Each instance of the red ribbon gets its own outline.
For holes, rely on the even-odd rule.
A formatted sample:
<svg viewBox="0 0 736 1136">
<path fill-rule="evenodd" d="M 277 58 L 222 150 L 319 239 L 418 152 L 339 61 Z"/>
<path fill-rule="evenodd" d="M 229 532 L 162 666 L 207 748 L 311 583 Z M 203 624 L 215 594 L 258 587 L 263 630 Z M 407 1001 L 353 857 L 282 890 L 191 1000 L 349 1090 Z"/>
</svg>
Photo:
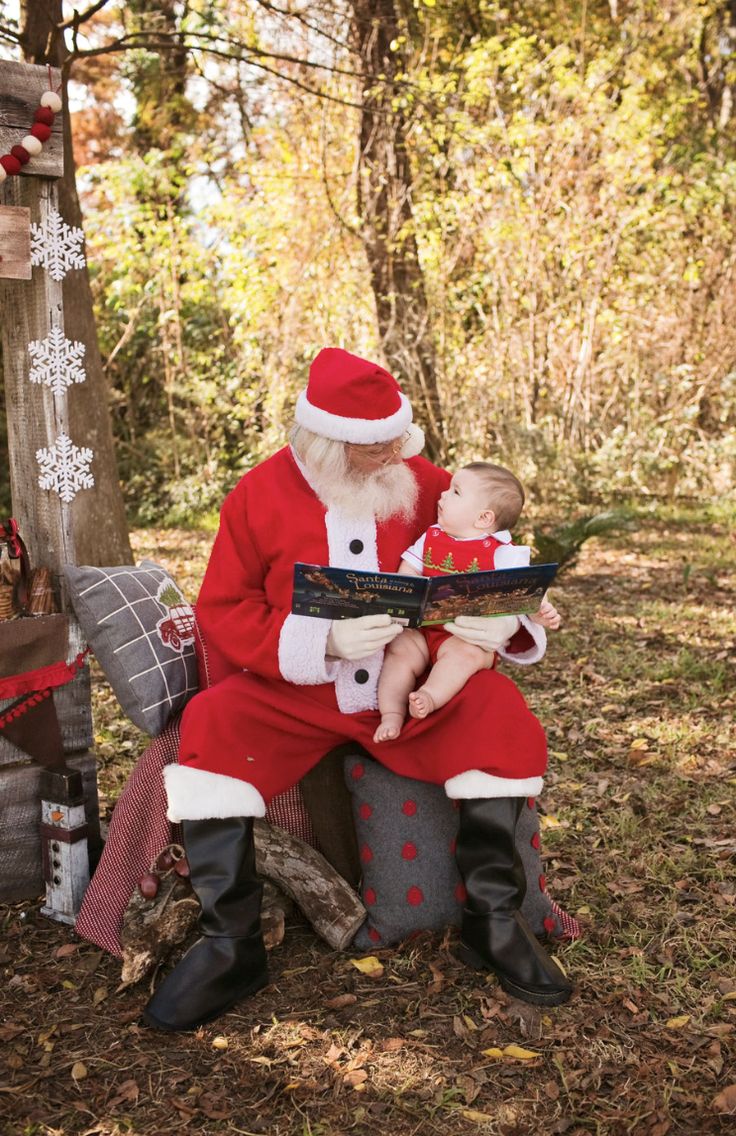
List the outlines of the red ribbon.
<svg viewBox="0 0 736 1136">
<path fill-rule="evenodd" d="M 8 723 L 18 717 L 51 693 L 51 689 L 64 685 L 71 681 L 84 664 L 86 656 L 92 651 L 88 646 L 69 663 L 63 661 L 29 672 L 0 679 L 0 699 L 26 696 L 0 713 L 0 730 Z"/>
</svg>

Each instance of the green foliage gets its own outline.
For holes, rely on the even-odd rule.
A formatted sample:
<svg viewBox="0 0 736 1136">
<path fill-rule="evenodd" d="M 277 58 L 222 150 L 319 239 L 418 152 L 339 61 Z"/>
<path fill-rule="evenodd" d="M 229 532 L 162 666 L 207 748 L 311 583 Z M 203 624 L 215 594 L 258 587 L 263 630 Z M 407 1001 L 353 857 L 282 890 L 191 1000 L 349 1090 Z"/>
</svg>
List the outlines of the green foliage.
<svg viewBox="0 0 736 1136">
<path fill-rule="evenodd" d="M 736 66 L 724 29 L 724 6 L 712 0 L 620 5 L 615 19 L 609 5 L 571 5 L 471 0 L 462 4 L 396 4 L 400 33 L 390 47 L 393 63 L 390 109 L 405 120 L 412 230 L 417 240 L 450 462 L 492 456 L 515 468 L 535 500 L 562 506 L 612 504 L 626 497 L 718 499 L 736 482 L 736 342 L 733 228 L 736 220 L 736 143 L 732 113 Z M 134 96 L 127 151 L 83 172 L 86 229 L 121 472 L 131 515 L 140 522 L 193 523 L 201 511 L 211 511 L 244 470 L 284 443 L 296 393 L 317 348 L 329 343 L 380 356 L 372 273 L 359 208 L 356 171 L 362 93 L 386 81 L 385 74 L 359 75 L 355 58 L 333 38 L 352 5 L 333 0 L 303 19 L 270 17 L 247 0 L 212 0 L 176 17 L 189 37 L 205 33 L 227 47 L 192 78 L 192 56 L 168 71 L 152 48 L 127 56 L 119 80 Z M 272 53 L 261 70 L 238 64 L 238 53 L 254 60 L 261 49 Z M 155 6 L 135 3 L 130 18 L 146 22 Z"/>
<path fill-rule="evenodd" d="M 594 537 L 602 537 L 623 531 L 632 531 L 638 526 L 630 513 L 619 510 L 578 517 L 569 522 L 558 525 L 549 531 L 539 527 L 533 529 L 536 559 L 546 563 L 558 563 L 560 570 L 573 566 L 584 543 Z"/>
</svg>

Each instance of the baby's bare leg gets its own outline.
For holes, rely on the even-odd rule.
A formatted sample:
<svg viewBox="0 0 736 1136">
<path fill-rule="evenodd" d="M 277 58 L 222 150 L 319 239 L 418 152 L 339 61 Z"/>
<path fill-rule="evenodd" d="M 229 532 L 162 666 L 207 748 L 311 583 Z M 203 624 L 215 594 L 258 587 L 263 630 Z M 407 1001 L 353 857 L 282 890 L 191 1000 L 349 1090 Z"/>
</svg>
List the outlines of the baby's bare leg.
<svg viewBox="0 0 736 1136">
<path fill-rule="evenodd" d="M 452 636 L 442 643 L 438 651 L 437 661 L 431 671 L 425 684 L 416 691 L 409 694 L 409 713 L 412 717 L 421 719 L 447 703 L 451 698 L 461 690 L 469 678 L 479 670 L 492 666 L 494 654 Z"/>
<path fill-rule="evenodd" d="M 423 673 L 429 660 L 428 650 L 423 636 L 415 629 L 406 629 L 391 642 L 386 649 L 378 686 L 378 699 L 381 721 L 374 735 L 374 741 L 379 742 L 394 739 L 398 736 L 406 716 L 408 695 L 413 690 L 417 677 Z"/>
</svg>

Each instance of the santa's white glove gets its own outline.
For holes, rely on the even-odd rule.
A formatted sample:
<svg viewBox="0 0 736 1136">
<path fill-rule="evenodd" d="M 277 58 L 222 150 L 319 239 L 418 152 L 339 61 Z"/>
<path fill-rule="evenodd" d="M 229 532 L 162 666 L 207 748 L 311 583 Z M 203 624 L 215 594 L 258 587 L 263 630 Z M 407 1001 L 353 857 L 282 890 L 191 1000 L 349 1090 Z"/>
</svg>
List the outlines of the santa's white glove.
<svg viewBox="0 0 736 1136">
<path fill-rule="evenodd" d="M 493 652 L 503 648 L 520 627 L 520 620 L 514 615 L 487 617 L 457 616 L 455 621 L 444 625 L 445 629 L 457 637 L 486 651 Z"/>
<path fill-rule="evenodd" d="M 334 621 L 328 636 L 326 649 L 327 655 L 353 661 L 367 657 L 386 645 L 403 630 L 402 624 L 393 623 L 388 613 Z"/>
</svg>

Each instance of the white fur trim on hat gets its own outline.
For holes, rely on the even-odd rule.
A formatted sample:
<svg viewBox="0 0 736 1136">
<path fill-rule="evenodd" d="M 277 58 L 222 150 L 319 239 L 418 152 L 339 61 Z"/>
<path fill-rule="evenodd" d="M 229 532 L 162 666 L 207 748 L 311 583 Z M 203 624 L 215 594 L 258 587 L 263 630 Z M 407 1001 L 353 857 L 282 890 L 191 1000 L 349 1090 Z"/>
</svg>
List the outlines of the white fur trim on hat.
<svg viewBox="0 0 736 1136">
<path fill-rule="evenodd" d="M 324 410 L 309 402 L 306 390 L 298 396 L 295 412 L 296 421 L 319 436 L 356 444 L 372 444 L 390 441 L 399 437 L 412 422 L 412 412 L 411 405 L 403 394 L 399 395 L 400 402 L 399 409 L 393 414 L 385 418 L 377 419 L 366 418 L 362 419 L 344 417 Z"/>
<path fill-rule="evenodd" d="M 184 820 L 197 820 L 234 817 L 264 817 L 266 810 L 266 804 L 261 794 L 252 784 L 227 775 L 215 773 L 180 764 L 170 764 L 164 767 L 163 772 L 168 801 L 167 818 L 174 823 Z"/>
<path fill-rule="evenodd" d="M 477 769 L 473 769 L 457 775 L 446 781 L 444 786 L 448 797 L 452 799 L 482 799 L 516 797 L 535 797 L 541 793 L 543 786 L 542 776 L 516 779 L 501 777 L 489 774 Z"/>
</svg>

